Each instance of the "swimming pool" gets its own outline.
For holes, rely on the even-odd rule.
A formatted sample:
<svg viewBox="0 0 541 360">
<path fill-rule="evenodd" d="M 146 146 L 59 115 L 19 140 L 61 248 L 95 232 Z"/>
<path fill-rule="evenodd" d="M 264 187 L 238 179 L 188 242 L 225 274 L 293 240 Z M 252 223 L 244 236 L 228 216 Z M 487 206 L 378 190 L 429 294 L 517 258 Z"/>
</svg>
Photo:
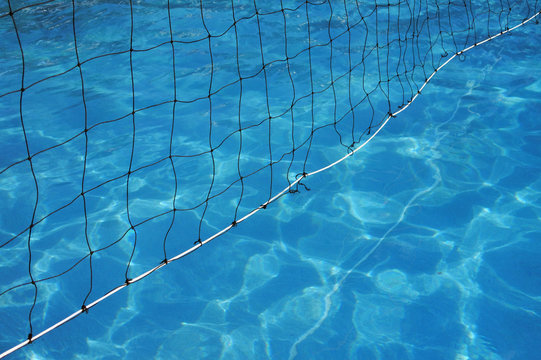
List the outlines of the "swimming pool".
<svg viewBox="0 0 541 360">
<path fill-rule="evenodd" d="M 388 110 L 395 111 L 425 78 L 424 70 L 447 59 L 434 47 L 430 58 L 392 57 L 393 51 L 420 54 L 426 47 L 405 48 L 427 34 L 422 22 L 397 22 L 409 30 L 402 49 L 386 38 L 397 15 L 426 14 L 438 23 L 437 9 L 398 5 L 375 11 L 354 4 L 296 2 L 267 4 L 236 3 L 234 16 L 228 2 L 175 4 L 99 3 L 75 3 L 75 17 L 80 73 L 74 49 L 73 4 L 55 1 L 29 7 L 14 14 L 25 56 L 24 72 L 11 16 L 1 16 L 0 29 L 11 37 L 3 45 L 0 112 L 2 124 L 1 234 L 0 265 L 2 290 L 28 281 L 28 231 L 19 232 L 28 227 L 35 204 L 35 185 L 25 156 L 28 143 L 40 191 L 36 219 L 47 217 L 32 229 L 32 276 L 41 279 L 64 271 L 80 258 L 82 262 L 64 275 L 39 283 L 32 319 L 34 334 L 79 309 L 88 293 L 88 304 L 114 287 L 160 263 L 166 250 L 168 258 L 207 238 L 266 201 L 301 176 L 354 151 L 381 122 Z M 513 359 L 534 358 L 541 335 L 539 320 L 539 157 L 540 68 L 537 62 L 540 27 L 530 24 L 475 49 L 447 64 L 407 109 L 391 121 L 366 147 L 335 167 L 302 180 L 304 184 L 192 254 L 127 287 L 80 316 L 14 354 L 12 358 L 208 358 Z M 28 313 L 34 301 L 34 287 L 26 284 L 0 296 L 1 351 L 23 340 L 29 332 Z M 455 32 L 456 38 L 448 38 L 442 49 L 452 49 L 452 41 L 473 41 L 473 31 Z M 492 9 L 495 29 L 517 19 Z M 348 113 L 347 108 L 361 101 L 372 86 L 377 94 Z M 413 75 L 395 78 L 382 64 L 401 65 L 397 73 Z M 382 41 L 388 46 L 363 53 L 367 43 Z M 21 112 L 27 129 L 27 143 L 21 133 Z M 345 117 L 335 117 L 335 109 L 345 109 Z M 377 35 L 364 36 L 365 24 Z M 89 245 L 95 252 L 90 272 Z M 475 11 L 484 4 L 473 4 L 465 9 Z M 173 206 L 187 210 L 166 213 Z M 365 23 L 358 16 L 369 13 Z"/>
</svg>

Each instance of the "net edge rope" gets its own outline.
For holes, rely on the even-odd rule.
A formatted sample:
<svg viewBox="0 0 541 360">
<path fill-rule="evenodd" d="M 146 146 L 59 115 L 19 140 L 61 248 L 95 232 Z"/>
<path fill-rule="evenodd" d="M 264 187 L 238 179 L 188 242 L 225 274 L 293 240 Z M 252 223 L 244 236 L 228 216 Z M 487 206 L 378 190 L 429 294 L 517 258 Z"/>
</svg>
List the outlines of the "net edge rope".
<svg viewBox="0 0 541 360">
<path fill-rule="evenodd" d="M 238 224 L 246 220 L 255 214 L 280 198 L 294 186 L 304 179 L 329 169 L 337 165 L 353 155 L 358 151 L 364 147 L 386 126 L 390 119 L 395 117 L 409 107 L 417 98 L 426 86 L 439 71 L 457 57 L 477 47 L 514 30 L 526 24 L 541 15 L 541 10 L 516 25 L 491 36 L 464 49 L 455 53 L 437 68 L 432 73 L 425 81 L 411 100 L 396 112 L 388 115 L 378 128 L 362 144 L 334 162 L 326 166 L 308 173 L 304 173 L 298 178 L 274 196 L 244 216 L 208 238 L 199 242 L 190 248 L 166 261 L 163 261 L 158 265 L 114 288 L 102 296 L 86 306 L 85 306 L 32 337 L 16 345 L 0 354 L 0 359 L 5 357 L 33 342 L 39 338 L 70 321 L 83 313 L 87 313 L 89 309 L 131 284 L 138 282 L 161 268 L 194 252 L 199 248 L 227 232 Z"/>
</svg>

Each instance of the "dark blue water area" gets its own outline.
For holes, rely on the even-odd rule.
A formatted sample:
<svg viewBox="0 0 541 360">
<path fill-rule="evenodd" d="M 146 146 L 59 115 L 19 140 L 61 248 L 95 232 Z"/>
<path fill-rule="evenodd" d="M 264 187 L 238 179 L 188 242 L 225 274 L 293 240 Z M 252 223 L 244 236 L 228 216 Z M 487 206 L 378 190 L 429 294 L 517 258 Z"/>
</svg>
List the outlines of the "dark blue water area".
<svg viewBox="0 0 541 360">
<path fill-rule="evenodd" d="M 436 75 L 410 107 L 391 120 L 368 145 L 338 165 L 301 181 L 297 192 L 286 195 L 191 254 L 122 289 L 93 308 L 8 357 L 14 359 L 413 359 L 417 360 L 538 359 L 541 339 L 541 125 L 541 80 L 539 26 L 528 25 L 466 53 L 466 58 L 453 60 Z M 292 105 L 287 67 L 278 62 L 268 66 L 268 81 L 272 84 L 269 105 L 263 92 L 265 75 L 251 58 L 260 56 L 255 17 L 239 23 L 239 34 L 245 41 L 239 64 L 241 76 L 253 76 L 242 83 L 243 100 L 239 102 L 241 86 L 238 82 L 212 95 L 213 116 L 210 112 L 208 94 L 227 84 L 231 69 L 236 70 L 234 35 L 228 28 L 234 16 L 229 8 L 205 8 L 207 30 L 212 34 L 227 33 L 213 42 L 215 74 L 211 88 L 208 42 L 196 40 L 206 35 L 198 7 L 176 4 L 170 11 L 186 20 L 172 24 L 175 36 L 192 42 L 177 46 L 175 58 L 180 101 L 173 105 L 171 44 L 133 54 L 136 114 L 132 116 L 132 88 L 125 32 L 129 30 L 129 3 L 111 6 L 81 3 L 83 16 L 77 19 L 81 59 L 87 59 L 109 51 L 120 54 L 91 60 L 82 66 L 86 87 L 88 139 L 84 135 L 84 108 L 80 101 L 80 76 L 76 69 L 26 89 L 22 111 L 30 146 L 33 163 L 40 192 L 32 238 L 32 273 L 36 278 L 57 277 L 39 282 L 32 322 L 34 335 L 80 308 L 89 291 L 88 303 L 136 276 L 192 246 L 197 237 L 207 238 L 262 204 L 305 169 L 311 172 L 345 155 L 352 140 L 351 126 L 369 124 L 370 107 L 359 106 L 355 122 L 349 115 L 332 127 L 334 97 L 330 91 L 316 95 L 315 127 L 328 124 L 313 134 L 311 149 L 300 147 L 293 157 L 288 150 L 310 137 L 312 104 L 310 91 L 305 38 L 289 42 L 288 54 L 302 53 L 290 61 L 298 97 L 292 111 L 296 126 L 292 128 L 291 112 L 281 113 Z M 0 292 L 18 285 L 0 297 L 0 352 L 24 340 L 29 332 L 28 313 L 34 301 L 34 287 L 29 283 L 28 220 L 34 209 L 36 193 L 20 128 L 18 93 L 0 97 L 1 144 L 0 169 L 22 160 L 0 174 L 0 241 Z M 48 8 L 49 14 L 30 11 L 20 25 L 27 56 L 27 82 L 31 83 L 74 65 L 70 3 Z M 134 48 L 142 49 L 170 39 L 165 6 L 135 6 Z M 318 30 L 345 23 L 343 8 L 337 7 L 330 18 L 328 4 L 309 8 Z M 312 52 L 315 86 L 329 86 L 327 47 Z M 280 11 L 261 20 L 265 44 L 282 34 Z M 304 1 L 291 1 L 283 6 L 302 9 L 289 19 L 287 32 L 306 31 Z M 18 87 L 19 57 L 15 57 L 0 81 L 2 94 Z M 344 38 L 336 39 L 334 76 L 347 69 L 345 58 L 336 56 L 349 46 Z M 266 48 L 266 63 L 278 58 L 286 44 L 279 40 Z M 343 82 L 336 81 L 337 103 L 347 108 L 350 100 Z M 238 173 L 254 171 L 284 155 L 272 170 L 267 167 L 240 183 Z M 93 249 L 101 249 L 92 256 L 92 292 L 85 226 Z M 253 13 L 247 4 L 235 7 L 236 20 Z M 311 35 L 314 43 L 325 43 L 328 33 L 315 30 Z M 386 99 L 373 100 L 378 114 L 385 114 Z M 6 49 L 18 55 L 17 41 L 12 37 Z M 80 196 L 83 166 L 85 172 L 85 200 Z M 118 22 L 115 32 L 99 23 Z M 57 37 L 36 42 L 47 31 Z M 261 12 L 280 9 L 269 2 Z M 169 160 L 169 147 L 181 156 Z M 246 129 L 238 134 L 239 115 Z M 171 213 L 176 188 L 175 206 L 184 210 Z M 131 160 L 135 172 L 126 175 Z M 0 26 L 12 26 L 3 17 Z M 68 144 L 48 149 L 68 139 Z"/>
</svg>

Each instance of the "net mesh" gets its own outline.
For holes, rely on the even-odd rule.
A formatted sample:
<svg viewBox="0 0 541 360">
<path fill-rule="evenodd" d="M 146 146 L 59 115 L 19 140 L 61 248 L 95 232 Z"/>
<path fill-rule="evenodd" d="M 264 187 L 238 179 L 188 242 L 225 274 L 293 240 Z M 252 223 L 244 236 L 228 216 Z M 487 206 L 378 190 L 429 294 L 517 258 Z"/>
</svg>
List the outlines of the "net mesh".
<svg viewBox="0 0 541 360">
<path fill-rule="evenodd" d="M 9 0 L 0 6 L 1 59 L 0 118 L 2 133 L 0 164 L 1 225 L 0 230 L 0 312 L 8 305 L 19 304 L 9 326 L 2 329 L 28 338 L 24 345 L 37 338 L 35 332 L 53 324 L 44 315 L 50 306 L 72 309 L 77 316 L 106 297 L 233 228 L 281 196 L 309 189 L 304 179 L 363 147 L 385 123 L 405 109 L 418 95 L 434 74 L 452 59 L 464 60 L 466 51 L 536 18 L 541 7 L 538 1 L 317 1 L 158 1 L 151 4 L 129 1 L 20 2 Z M 69 296 L 57 296 L 61 288 L 74 283 L 80 284 Z"/>
</svg>

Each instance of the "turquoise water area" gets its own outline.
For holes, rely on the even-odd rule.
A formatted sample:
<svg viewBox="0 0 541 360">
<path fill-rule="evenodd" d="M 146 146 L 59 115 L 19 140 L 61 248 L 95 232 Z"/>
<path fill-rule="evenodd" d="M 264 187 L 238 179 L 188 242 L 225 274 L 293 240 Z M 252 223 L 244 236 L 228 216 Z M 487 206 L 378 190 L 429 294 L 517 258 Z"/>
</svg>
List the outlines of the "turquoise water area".
<svg viewBox="0 0 541 360">
<path fill-rule="evenodd" d="M 190 255 L 133 284 L 9 357 L 15 359 L 396 359 L 538 359 L 541 340 L 541 107 L 540 26 L 531 23 L 474 49 L 442 69 L 410 106 L 391 121 L 367 146 L 337 166 L 304 180 L 299 192 L 285 196 Z M 238 206 L 238 219 L 284 188 L 299 172 L 315 170 L 347 154 L 347 147 L 368 126 L 371 106 L 357 107 L 357 123 L 347 116 L 336 127 L 328 126 L 314 134 L 309 152 L 307 143 L 273 167 L 273 184 L 269 168 L 231 186 L 240 171 L 245 174 L 269 163 L 269 126 L 263 73 L 243 82 L 240 112 L 243 129 L 241 157 L 239 161 L 239 83 L 214 94 L 211 115 L 206 94 L 228 83 L 237 70 L 234 32 L 229 31 L 213 43 L 214 64 L 209 64 L 208 41 L 175 45 L 178 100 L 202 99 L 175 105 L 170 44 L 133 54 L 134 97 L 132 91 L 129 48 L 130 6 L 128 2 L 93 3 L 77 2 L 76 28 L 81 61 L 106 53 L 123 52 L 83 63 L 87 114 L 88 141 L 81 135 L 58 147 L 86 127 L 78 68 L 32 86 L 24 92 L 22 110 L 31 155 L 39 187 L 36 218 L 46 218 L 33 228 L 31 271 L 36 280 L 59 274 L 83 257 L 80 263 L 64 275 L 40 282 L 32 319 L 35 334 L 79 309 L 89 290 L 90 268 L 85 231 L 93 249 L 108 247 L 92 256 L 92 289 L 87 304 L 125 281 L 126 269 L 132 278 L 161 262 L 165 246 L 169 258 L 190 247 L 197 238 L 203 207 L 178 212 L 164 246 L 164 237 L 172 221 L 171 209 L 176 184 L 168 154 L 205 154 L 175 159 L 178 208 L 191 208 L 215 193 L 203 218 L 200 235 L 204 239 L 231 223 Z M 36 193 L 20 125 L 21 73 L 20 50 L 10 16 L 0 17 L 0 169 L 0 293 L 0 353 L 25 339 L 29 331 L 28 313 L 35 299 L 31 284 L 4 291 L 29 280 L 28 229 L 15 236 L 30 224 Z M 25 85 L 74 67 L 72 3 L 52 2 L 17 12 L 14 16 L 25 53 Z M 272 157 L 276 159 L 309 136 L 313 110 L 316 126 L 333 123 L 333 96 L 331 91 L 299 99 L 290 112 L 272 118 L 270 138 Z M 134 49 L 146 49 L 170 40 L 166 3 L 134 4 Z M 305 14 L 309 8 L 313 41 L 323 43 L 328 33 L 329 7 L 293 1 L 283 6 L 299 7 L 288 14 L 291 53 L 307 47 Z M 312 61 L 314 90 L 327 82 L 329 45 L 314 50 L 311 61 L 305 52 L 290 61 L 297 96 L 311 92 L 307 62 Z M 174 39 L 195 40 L 205 35 L 197 1 L 172 5 Z M 279 62 L 268 67 L 269 113 L 277 114 L 292 106 L 287 67 Z M 251 72 L 260 56 L 256 21 L 239 22 L 239 37 L 246 39 L 239 58 L 241 71 Z M 280 16 L 263 17 L 265 63 L 283 57 L 283 24 Z M 204 8 L 207 30 L 216 35 L 232 23 L 227 2 L 216 2 Z M 359 33 L 353 33 L 353 48 L 340 36 L 333 44 L 335 77 L 348 69 L 345 53 L 360 54 Z M 366 94 L 357 87 L 349 93 L 347 76 L 335 83 L 340 109 Z M 367 84 L 379 78 L 375 53 L 362 66 Z M 375 125 L 387 111 L 384 90 L 373 99 Z M 333 3 L 332 29 L 348 26 L 338 4 Z M 128 190 L 126 176 L 131 158 L 134 170 L 165 157 L 164 161 L 131 173 Z M 387 92 L 397 106 L 403 101 L 399 86 Z M 238 19 L 252 12 L 249 1 L 237 8 Z M 79 194 L 110 179 L 116 179 L 87 193 L 84 204 Z M 418 68 L 411 77 L 422 84 L 423 70 Z M 157 217 L 130 230 L 128 208 L 132 224 Z M 212 158 L 206 151 L 224 141 Z M 455 41 L 465 40 L 465 33 L 457 32 Z M 47 217 L 75 197 L 75 202 Z M 15 9 L 28 4 L 10 2 Z M 291 111 L 296 125 L 292 134 Z M 139 111 L 131 118 L 132 105 Z"/>
</svg>

